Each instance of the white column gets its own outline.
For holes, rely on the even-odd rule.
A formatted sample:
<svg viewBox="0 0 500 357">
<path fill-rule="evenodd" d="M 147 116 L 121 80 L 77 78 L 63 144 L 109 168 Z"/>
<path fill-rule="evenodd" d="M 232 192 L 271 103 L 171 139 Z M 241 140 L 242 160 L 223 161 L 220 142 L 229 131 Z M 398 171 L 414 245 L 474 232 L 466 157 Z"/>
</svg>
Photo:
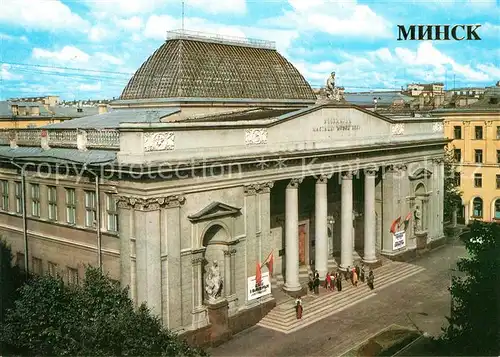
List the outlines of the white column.
<svg viewBox="0 0 500 357">
<path fill-rule="evenodd" d="M 284 286 L 284 290 L 293 292 L 301 290 L 301 286 L 299 280 L 299 253 L 298 230 L 298 187 L 302 179 L 292 179 L 286 189 L 286 201 L 285 234 L 285 245 L 286 277 Z"/>
<path fill-rule="evenodd" d="M 376 227 L 375 204 L 375 177 L 376 171 L 365 171 L 364 192 L 364 255 L 363 260 L 367 263 L 372 263 L 376 262 Z"/>
<path fill-rule="evenodd" d="M 328 268 L 328 257 L 327 214 L 327 177 L 321 175 L 316 182 L 315 197 L 315 270 L 317 270 L 321 279 L 325 278 Z"/>
<path fill-rule="evenodd" d="M 343 269 L 353 265 L 353 238 L 352 234 L 353 232 L 352 228 L 353 222 L 353 195 L 352 172 L 342 173 L 341 194 L 341 268 Z"/>
</svg>

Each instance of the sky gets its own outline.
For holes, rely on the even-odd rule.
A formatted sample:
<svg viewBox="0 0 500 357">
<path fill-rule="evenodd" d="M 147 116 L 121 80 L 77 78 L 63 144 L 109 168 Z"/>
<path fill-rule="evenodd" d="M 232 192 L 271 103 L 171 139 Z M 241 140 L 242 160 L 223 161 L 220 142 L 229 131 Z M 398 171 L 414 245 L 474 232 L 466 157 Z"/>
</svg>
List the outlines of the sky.
<svg viewBox="0 0 500 357">
<path fill-rule="evenodd" d="M 279 0 L 184 0 L 184 29 L 215 34 L 275 41 L 277 50 L 296 66 L 313 87 L 323 86 L 329 74 L 335 70 L 337 85 L 346 87 L 346 91 L 397 90 L 409 83 L 443 82 L 448 89 L 469 86 L 492 86 L 500 79 L 500 0 Z M 166 39 L 167 31 L 182 28 L 182 0 L 0 0 L 0 99 L 29 96 L 57 95 L 66 100 L 105 99 L 119 96 L 134 72 Z M 481 41 L 398 41 L 398 25 L 410 26 L 417 24 L 477 24 L 482 26 L 475 32 L 481 37 Z"/>
</svg>

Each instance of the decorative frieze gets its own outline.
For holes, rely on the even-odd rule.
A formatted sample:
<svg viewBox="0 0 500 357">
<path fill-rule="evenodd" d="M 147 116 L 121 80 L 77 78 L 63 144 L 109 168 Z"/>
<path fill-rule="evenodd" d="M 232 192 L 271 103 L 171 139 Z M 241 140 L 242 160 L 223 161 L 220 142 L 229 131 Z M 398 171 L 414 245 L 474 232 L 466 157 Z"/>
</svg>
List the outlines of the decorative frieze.
<svg viewBox="0 0 500 357">
<path fill-rule="evenodd" d="M 341 178 L 344 180 L 351 180 L 356 174 L 357 176 L 357 171 L 345 171 L 341 173 Z"/>
<path fill-rule="evenodd" d="M 257 128 L 255 129 L 246 129 L 245 132 L 245 144 L 248 145 L 254 145 L 267 144 L 268 133 L 267 128 Z"/>
<path fill-rule="evenodd" d="M 317 183 L 320 184 L 326 184 L 328 180 L 328 177 L 325 175 L 319 175 L 317 179 Z"/>
<path fill-rule="evenodd" d="M 391 131 L 392 135 L 403 135 L 405 127 L 403 123 L 397 123 L 399 124 L 395 124 L 391 125 Z"/>
<path fill-rule="evenodd" d="M 262 183 L 258 183 L 247 185 L 244 186 L 244 191 L 245 195 L 253 195 L 263 193 L 269 193 L 271 189 L 274 185 L 274 182 L 266 182 Z"/>
<path fill-rule="evenodd" d="M 144 149 L 146 152 L 159 151 L 174 150 L 175 146 L 175 132 L 159 132 L 155 133 L 144 133 Z"/>
<path fill-rule="evenodd" d="M 444 162 L 444 158 L 442 157 L 437 157 L 439 158 L 433 158 L 432 161 L 434 164 L 440 164 Z"/>
<path fill-rule="evenodd" d="M 366 176 L 374 176 L 378 173 L 378 169 L 366 169 L 364 172 Z"/>
<path fill-rule="evenodd" d="M 204 258 L 200 257 L 192 259 L 191 264 L 192 262 L 193 267 L 194 266 L 201 264 L 203 262 Z"/>
<path fill-rule="evenodd" d="M 436 122 L 432 124 L 434 125 L 433 126 L 432 128 L 433 132 L 443 132 L 443 123 L 441 122 Z"/>
<path fill-rule="evenodd" d="M 142 198 L 126 196 L 119 196 L 117 204 L 119 208 L 133 209 L 137 210 L 146 211 L 152 211 L 157 210 L 161 208 L 167 208 L 178 207 L 185 202 L 185 197 L 181 195 L 171 195 L 173 196 L 162 197 L 146 198 Z"/>
</svg>

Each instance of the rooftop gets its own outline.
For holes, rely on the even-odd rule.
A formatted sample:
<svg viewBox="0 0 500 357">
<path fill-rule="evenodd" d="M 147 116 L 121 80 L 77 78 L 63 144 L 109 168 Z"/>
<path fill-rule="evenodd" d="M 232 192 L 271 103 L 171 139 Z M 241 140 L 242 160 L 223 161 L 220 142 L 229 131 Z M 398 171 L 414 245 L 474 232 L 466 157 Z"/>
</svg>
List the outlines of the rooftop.
<svg viewBox="0 0 500 357">
<path fill-rule="evenodd" d="M 193 98 L 262 99 L 285 100 L 306 100 L 315 101 L 316 97 L 307 81 L 292 64 L 277 52 L 271 42 L 210 35 L 202 36 L 202 34 L 185 31 L 174 31 L 169 33 L 168 40 L 146 60 L 133 76 L 121 94 L 120 100 L 132 100 L 178 98 Z"/>
</svg>

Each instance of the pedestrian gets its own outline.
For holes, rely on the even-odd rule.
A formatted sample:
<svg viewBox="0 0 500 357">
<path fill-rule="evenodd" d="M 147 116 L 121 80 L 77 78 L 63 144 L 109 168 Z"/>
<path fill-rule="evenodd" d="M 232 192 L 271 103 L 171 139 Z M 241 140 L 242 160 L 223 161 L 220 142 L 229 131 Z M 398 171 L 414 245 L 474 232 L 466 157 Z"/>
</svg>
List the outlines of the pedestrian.
<svg viewBox="0 0 500 357">
<path fill-rule="evenodd" d="M 373 290 L 374 288 L 374 274 L 371 268 L 370 270 L 367 279 L 367 283 L 370 289 Z"/>
<path fill-rule="evenodd" d="M 349 277 L 352 285 L 354 285 L 354 279 L 355 267 L 352 267 L 349 272 Z"/>
<path fill-rule="evenodd" d="M 360 274 L 360 279 L 363 284 L 365 281 L 365 268 L 364 264 L 361 265 Z"/>
<path fill-rule="evenodd" d="M 331 282 L 331 277 L 329 272 L 327 272 L 326 275 L 324 284 L 324 288 L 327 290 L 330 290 Z"/>
<path fill-rule="evenodd" d="M 309 280 L 308 282 L 309 292 L 313 292 L 314 284 L 314 280 L 312 274 L 309 274 Z"/>
<path fill-rule="evenodd" d="M 331 279 L 329 289 L 332 291 L 336 290 L 335 289 L 337 276 L 335 275 L 337 274 L 332 271 L 331 275 Z"/>
<path fill-rule="evenodd" d="M 347 266 L 347 268 L 345 272 L 344 271 L 344 276 L 346 281 L 349 280 L 350 270 L 350 266 Z"/>
<path fill-rule="evenodd" d="M 314 281 L 314 293 L 317 295 L 319 295 L 319 291 L 320 281 L 319 274 L 317 271 L 316 274 Z"/>
<path fill-rule="evenodd" d="M 353 269 L 352 274 L 352 282 L 355 287 L 357 287 L 358 283 L 358 277 L 356 269 Z"/>
<path fill-rule="evenodd" d="M 340 275 L 338 275 L 336 280 L 337 284 L 337 290 L 340 292 L 342 289 L 342 279 Z"/>
<path fill-rule="evenodd" d="M 360 268 L 358 264 L 356 264 L 355 268 L 357 276 L 359 277 L 360 275 Z"/>
<path fill-rule="evenodd" d="M 295 307 L 296 311 L 296 317 L 297 319 L 301 319 L 302 317 L 303 309 L 302 302 L 300 297 L 298 297 L 295 303 L 296 303 Z"/>
</svg>

